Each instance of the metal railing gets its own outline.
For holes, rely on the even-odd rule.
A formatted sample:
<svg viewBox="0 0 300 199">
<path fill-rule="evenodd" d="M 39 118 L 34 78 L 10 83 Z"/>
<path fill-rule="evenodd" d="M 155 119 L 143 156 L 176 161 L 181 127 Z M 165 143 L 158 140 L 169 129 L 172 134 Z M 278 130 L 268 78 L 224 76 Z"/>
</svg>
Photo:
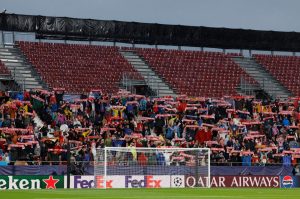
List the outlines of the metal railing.
<svg viewBox="0 0 300 199">
<path fill-rule="evenodd" d="M 259 88 L 259 86 L 252 83 L 249 82 L 251 82 L 251 78 L 246 76 L 242 76 L 240 80 L 240 88 L 241 92 L 247 95 L 253 95 L 255 90 Z"/>
<path fill-rule="evenodd" d="M 18 80 L 16 78 L 16 66 L 13 66 L 13 77 L 14 81 L 18 84 L 23 91 L 25 91 L 26 87 L 26 78 L 20 73 L 18 74 L 22 75 L 22 76 L 21 80 L 19 75 Z"/>
</svg>

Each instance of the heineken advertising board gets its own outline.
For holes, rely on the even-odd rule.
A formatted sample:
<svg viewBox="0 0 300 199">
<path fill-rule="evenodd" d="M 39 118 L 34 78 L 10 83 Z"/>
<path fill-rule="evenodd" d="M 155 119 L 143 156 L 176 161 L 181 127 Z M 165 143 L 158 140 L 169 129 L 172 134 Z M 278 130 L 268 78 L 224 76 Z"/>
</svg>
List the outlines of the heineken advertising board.
<svg viewBox="0 0 300 199">
<path fill-rule="evenodd" d="M 64 176 L 0 176 L 0 190 L 13 189 L 49 189 L 64 188 Z"/>
</svg>

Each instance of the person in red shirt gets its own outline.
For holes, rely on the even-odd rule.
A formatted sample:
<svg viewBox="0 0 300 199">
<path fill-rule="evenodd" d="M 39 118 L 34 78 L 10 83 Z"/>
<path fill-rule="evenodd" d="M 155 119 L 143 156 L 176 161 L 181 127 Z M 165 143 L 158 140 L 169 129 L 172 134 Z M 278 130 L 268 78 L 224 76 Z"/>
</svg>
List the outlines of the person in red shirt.
<svg viewBox="0 0 300 199">
<path fill-rule="evenodd" d="M 209 141 L 212 140 L 212 133 L 209 128 L 206 127 L 205 130 L 205 141 Z"/>
<path fill-rule="evenodd" d="M 144 153 L 140 153 L 140 155 L 138 155 L 138 161 L 139 165 L 144 166 L 148 165 L 147 164 L 148 159 Z"/>
<path fill-rule="evenodd" d="M 185 100 L 181 101 L 180 100 L 178 107 L 177 106 L 177 111 L 181 113 L 185 112 L 185 110 L 187 106 L 187 104 Z"/>
<path fill-rule="evenodd" d="M 259 163 L 259 158 L 257 154 L 255 153 L 252 158 L 252 165 L 258 165 Z"/>
<path fill-rule="evenodd" d="M 210 130 L 209 131 L 208 127 L 203 127 L 205 128 L 200 128 L 202 129 L 198 130 L 195 137 L 196 143 L 197 144 L 203 145 L 205 141 L 210 141 L 212 138 L 212 134 Z"/>
<path fill-rule="evenodd" d="M 30 94 L 28 90 L 27 90 L 25 91 L 24 92 L 24 100 L 26 101 L 30 100 Z"/>
<path fill-rule="evenodd" d="M 143 147 L 143 145 L 139 139 L 133 139 L 133 143 L 134 142 L 136 147 Z"/>
<path fill-rule="evenodd" d="M 153 106 L 153 111 L 154 113 L 158 113 L 158 105 L 156 101 Z"/>
<path fill-rule="evenodd" d="M 50 97 L 50 101 L 49 99 L 51 105 L 56 104 L 57 103 L 55 95 L 51 95 Z"/>
<path fill-rule="evenodd" d="M 202 128 L 197 131 L 195 136 L 196 144 L 196 145 L 200 146 L 198 145 L 203 145 L 205 140 L 205 130 L 206 129 Z"/>
</svg>

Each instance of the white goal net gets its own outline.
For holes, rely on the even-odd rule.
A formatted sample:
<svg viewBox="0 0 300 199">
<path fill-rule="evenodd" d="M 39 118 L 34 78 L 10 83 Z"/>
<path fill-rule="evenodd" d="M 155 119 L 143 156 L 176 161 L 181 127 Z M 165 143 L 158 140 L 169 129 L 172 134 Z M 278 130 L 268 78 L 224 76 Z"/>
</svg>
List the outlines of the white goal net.
<svg viewBox="0 0 300 199">
<path fill-rule="evenodd" d="M 210 188 L 210 148 L 155 148 L 115 147 L 107 147 L 105 148 L 97 149 L 97 156 L 95 162 L 94 174 L 95 176 L 95 188 L 162 188 L 205 187 Z"/>
</svg>

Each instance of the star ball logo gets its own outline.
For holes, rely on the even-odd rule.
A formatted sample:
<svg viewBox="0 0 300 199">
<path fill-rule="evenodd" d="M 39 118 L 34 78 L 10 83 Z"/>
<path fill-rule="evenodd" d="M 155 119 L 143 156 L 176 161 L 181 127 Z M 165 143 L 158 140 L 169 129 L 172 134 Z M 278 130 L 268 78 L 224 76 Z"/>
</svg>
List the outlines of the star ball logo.
<svg viewBox="0 0 300 199">
<path fill-rule="evenodd" d="M 294 179 L 290 176 L 284 176 L 282 180 L 282 184 L 284 188 L 292 188 L 294 183 L 293 180 Z"/>
<path fill-rule="evenodd" d="M 178 177 L 175 177 L 173 180 L 174 185 L 177 187 L 181 187 L 183 183 L 183 182 L 182 178 Z"/>
<path fill-rule="evenodd" d="M 170 176 L 170 183 L 172 188 L 181 188 L 185 187 L 185 176 L 181 175 L 174 175 Z"/>
</svg>

